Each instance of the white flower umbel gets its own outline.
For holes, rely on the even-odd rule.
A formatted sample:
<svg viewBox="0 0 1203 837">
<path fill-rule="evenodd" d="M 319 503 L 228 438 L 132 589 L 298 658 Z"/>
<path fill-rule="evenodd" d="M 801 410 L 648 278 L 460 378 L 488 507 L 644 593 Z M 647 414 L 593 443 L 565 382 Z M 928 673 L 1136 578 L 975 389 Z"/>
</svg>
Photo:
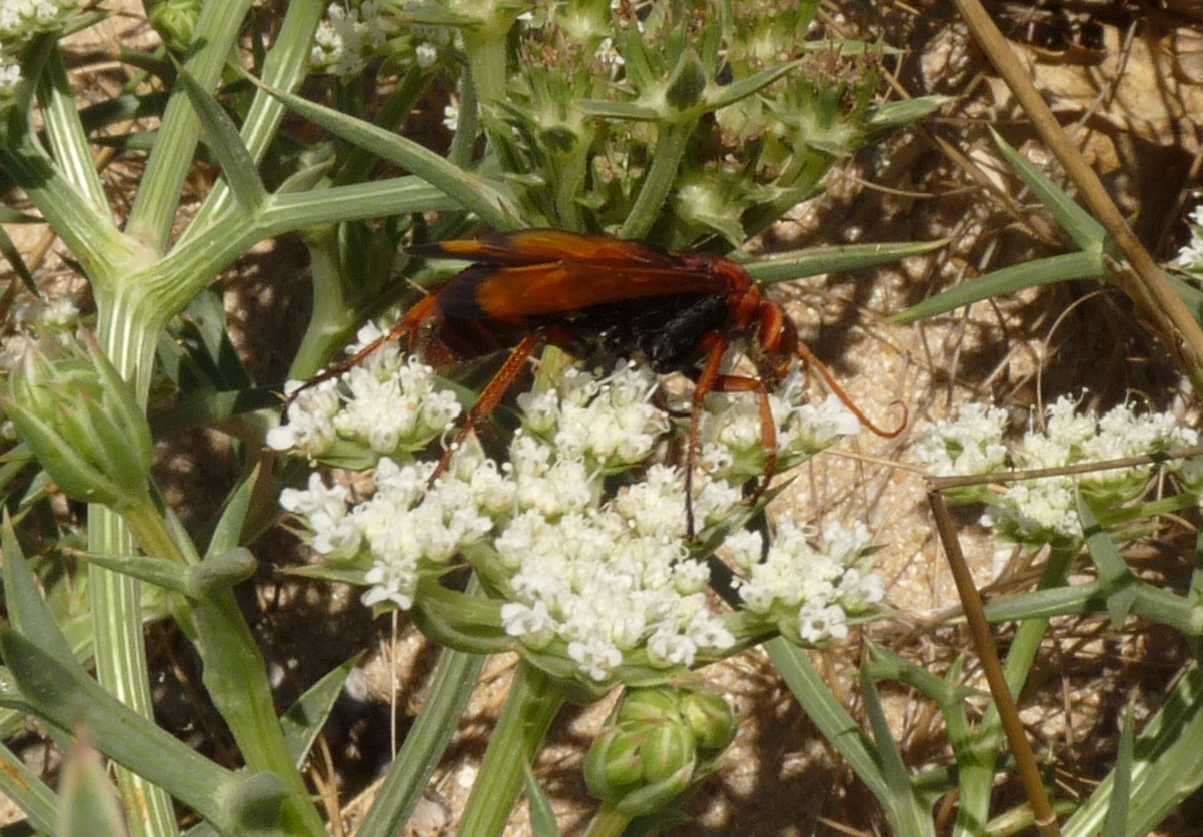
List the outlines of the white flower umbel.
<svg viewBox="0 0 1203 837">
<path fill-rule="evenodd" d="M 623 361 L 604 377 L 568 365 L 555 375 L 539 375 L 540 388 L 517 396 L 523 419 L 500 465 L 487 458 L 472 436 L 457 450 L 446 473 L 430 486 L 434 464 L 409 462 L 404 446 L 418 427 L 426 437 L 439 425 L 450 427 L 458 410 L 445 402 L 427 368 L 387 346 L 341 378 L 303 392 L 270 442 L 311 453 L 351 437 L 380 451 L 370 479 L 357 481 L 364 498 L 352 504 L 349 491 L 312 476 L 307 490 L 286 492 L 281 501 L 307 529 L 313 549 L 327 560 L 365 571 L 365 604 L 420 607 L 420 580 L 438 575 L 460 557 L 470 560 L 490 591 L 504 600 L 498 610 L 503 631 L 532 653 L 558 655 L 583 680 L 600 684 L 611 680 L 621 666 L 689 667 L 702 656 L 716 656 L 737 641 L 707 596 L 708 566 L 690 555 L 692 544 L 686 537 L 685 480 L 681 468 L 656 462 L 672 420 L 652 399 L 658 381 L 650 370 Z M 812 550 L 792 528 L 784 527 L 768 566 L 759 565 L 759 542 L 753 534 L 735 533 L 727 542 L 744 553 L 745 598 L 774 612 L 788 606 L 788 635 L 814 642 L 846 632 L 847 614 L 881 600 L 881 583 L 861 567 L 859 558 L 868 540 L 862 529 L 831 536 L 826 550 Z M 788 455 L 824 446 L 852 429 L 842 406 L 803 404 L 796 391 L 774 396 Z M 701 539 L 745 512 L 740 479 L 730 481 L 701 471 L 694 477 L 693 508 Z M 705 421 L 712 427 L 737 428 L 754 397 L 713 399 Z M 749 438 L 730 435 L 749 462 L 760 442 L 758 417 Z M 378 330 L 361 332 L 361 345 L 377 337 Z"/>
<path fill-rule="evenodd" d="M 51 32 L 61 27 L 66 18 L 78 8 L 78 0 L 3 0 L 0 4 L 0 41 L 9 44 L 22 44 L 43 33 Z"/>
<path fill-rule="evenodd" d="M 871 572 L 868 556 L 870 537 L 862 523 L 850 529 L 837 525 L 825 529 L 818 549 L 810 544 L 813 533 L 787 521 L 779 527 L 763 561 L 761 557 L 763 542 L 759 534 L 745 531 L 730 535 L 725 545 L 732 561 L 743 574 L 735 583 L 747 610 L 778 626 L 785 635 L 808 644 L 816 644 L 829 639 L 842 639 L 847 636 L 848 618 L 868 611 L 884 598 L 884 584 L 880 576 Z"/>
<path fill-rule="evenodd" d="M 1046 409 L 1045 431 L 1029 430 L 1012 456 L 1018 469 L 1043 469 L 1152 454 L 1197 443 L 1198 433 L 1181 425 L 1170 413 L 1136 412 L 1131 405 L 1119 405 L 1100 417 L 1091 411 L 1078 411 L 1076 400 L 1064 395 Z M 1034 545 L 1056 541 L 1077 541 L 1083 536 L 1076 504 L 1076 490 L 1098 508 L 1111 508 L 1137 498 L 1155 473 L 1152 464 L 1126 468 L 1094 471 L 1072 476 L 1054 477 L 1009 484 L 988 511 L 985 520 L 1007 540 Z"/>
<path fill-rule="evenodd" d="M 763 441 L 759 401 L 752 393 L 713 394 L 708 401 L 701 428 L 702 447 L 701 462 L 703 470 L 712 475 L 732 479 L 748 479 L 764 473 L 768 454 Z M 796 371 L 787 378 L 778 392 L 770 394 L 769 400 L 776 429 L 779 466 L 788 467 L 860 431 L 859 421 L 836 396 L 830 395 L 817 405 L 806 400 L 805 377 Z"/>
<path fill-rule="evenodd" d="M 554 381 L 554 388 L 533 391 L 519 396 L 518 402 L 523 411 L 525 430 L 551 443 L 563 458 L 581 458 L 589 468 L 610 472 L 626 469 L 649 458 L 659 440 L 669 429 L 669 416 L 650 402 L 659 382 L 649 368 L 621 361 L 610 376 L 598 380 L 574 366 L 566 367 Z"/>
<path fill-rule="evenodd" d="M 364 0 L 354 3 L 331 3 L 326 16 L 319 25 L 310 54 L 310 64 L 316 69 L 347 79 L 360 74 L 371 59 L 377 55 L 397 28 L 397 24 L 386 15 L 377 0 Z"/>
<path fill-rule="evenodd" d="M 439 387 L 432 369 L 411 356 L 404 356 L 395 343 L 384 345 L 339 377 L 305 389 L 288 407 L 286 424 L 269 432 L 266 444 L 276 450 L 297 450 L 312 459 L 320 459 L 340 440 L 368 450 L 377 455 L 392 455 L 420 450 L 453 426 L 462 409 L 454 393 Z M 382 332 L 372 324 L 360 329 L 357 342 L 347 350 L 351 355 L 380 336 Z M 291 394 L 301 384 L 291 381 L 286 391 Z"/>
<path fill-rule="evenodd" d="M 961 475 L 985 473 L 1001 470 L 1005 467 L 1007 450 L 1002 441 L 1007 422 L 1007 413 L 1004 409 L 977 404 L 970 404 L 962 408 L 956 421 L 937 422 L 924 436 L 917 447 L 917 455 L 927 466 L 930 473 L 937 476 Z"/>
</svg>

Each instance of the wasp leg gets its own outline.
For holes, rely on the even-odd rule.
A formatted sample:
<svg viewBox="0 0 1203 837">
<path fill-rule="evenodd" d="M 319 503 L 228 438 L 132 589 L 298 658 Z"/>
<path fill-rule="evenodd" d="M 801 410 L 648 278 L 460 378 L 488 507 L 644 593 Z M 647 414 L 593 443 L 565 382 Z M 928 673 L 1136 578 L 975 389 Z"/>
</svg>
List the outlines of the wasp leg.
<svg viewBox="0 0 1203 837">
<path fill-rule="evenodd" d="M 401 337 L 415 334 L 418 328 L 437 311 L 437 296 L 430 295 L 418 302 L 387 332 L 369 343 L 349 358 L 325 370 L 308 381 L 288 396 L 285 403 L 290 405 L 301 392 L 325 381 L 340 377 L 349 370 L 357 366 L 387 343 L 398 341 Z"/>
<path fill-rule="evenodd" d="M 712 385 L 712 392 L 757 392 L 762 441 L 766 454 L 764 474 L 759 486 L 748 500 L 753 506 L 764 493 L 775 474 L 778 461 L 777 429 L 770 402 L 768 389 L 760 378 L 730 375 L 718 375 Z"/>
<path fill-rule="evenodd" d="M 906 404 L 899 400 L 895 402 L 901 406 L 903 415 L 901 421 L 896 429 L 888 431 L 881 429 L 869 419 L 838 382 L 830 371 L 813 353 L 803 342 L 798 341 L 798 355 L 808 367 L 814 366 L 828 387 L 865 427 L 878 436 L 884 438 L 894 438 L 898 436 L 906 429 L 908 421 L 908 410 Z"/>
<path fill-rule="evenodd" d="M 533 333 L 525 336 L 511 352 L 501 367 L 482 391 L 476 403 L 468 413 L 464 423 L 458 430 L 452 442 L 444 453 L 431 478 L 432 482 L 447 471 L 452 458 L 469 434 L 491 415 L 509 390 L 517 380 L 523 370 L 525 363 L 544 340 L 541 334 Z"/>
<path fill-rule="evenodd" d="M 729 345 L 726 337 L 716 332 L 711 332 L 702 339 L 702 347 L 709 353 L 702 372 L 697 381 L 692 398 L 690 421 L 690 432 L 686 457 L 685 484 L 685 498 L 687 529 L 687 537 L 691 542 L 695 536 L 695 523 L 692 500 L 693 475 L 697 461 L 700 439 L 700 422 L 705 400 L 708 394 L 714 390 L 715 384 L 722 376 L 720 372 L 723 359 Z"/>
</svg>

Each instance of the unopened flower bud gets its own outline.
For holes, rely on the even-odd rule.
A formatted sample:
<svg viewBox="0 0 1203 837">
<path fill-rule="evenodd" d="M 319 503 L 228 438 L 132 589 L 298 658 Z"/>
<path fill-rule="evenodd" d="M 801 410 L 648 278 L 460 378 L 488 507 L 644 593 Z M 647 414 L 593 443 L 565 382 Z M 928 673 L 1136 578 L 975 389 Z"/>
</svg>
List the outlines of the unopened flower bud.
<svg viewBox="0 0 1203 837">
<path fill-rule="evenodd" d="M 67 495 L 79 500 L 104 504 L 121 511 L 147 501 L 152 449 L 150 429 L 130 386 L 93 343 L 86 352 L 76 347 L 68 356 L 52 360 L 36 351 L 27 354 L 22 370 L 13 376 L 4 408 L 22 440 L 28 444 L 35 457 Z"/>
</svg>

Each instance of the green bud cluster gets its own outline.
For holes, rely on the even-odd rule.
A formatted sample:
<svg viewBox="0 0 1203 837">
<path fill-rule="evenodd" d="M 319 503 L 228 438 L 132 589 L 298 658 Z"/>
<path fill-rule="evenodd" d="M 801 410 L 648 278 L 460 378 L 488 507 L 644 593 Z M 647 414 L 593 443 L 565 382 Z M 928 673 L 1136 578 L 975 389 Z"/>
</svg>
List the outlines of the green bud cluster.
<svg viewBox="0 0 1203 837">
<path fill-rule="evenodd" d="M 706 775 L 717 757 L 732 740 L 737 729 L 737 722 L 729 706 L 721 696 L 703 692 L 665 687 L 633 690 L 627 693 L 608 726 L 594 742 L 586 756 L 584 774 L 591 793 L 628 817 L 645 816 L 661 810 Z"/>
<path fill-rule="evenodd" d="M 577 229 L 619 228 L 628 217 L 656 158 L 664 154 L 669 131 L 683 132 L 686 148 L 656 230 L 673 248 L 686 248 L 716 236 L 735 247 L 773 222 L 789 207 L 814 194 L 829 167 L 870 140 L 871 60 L 833 43 L 813 52 L 806 38 L 816 3 L 743 3 L 731 19 L 710 20 L 714 10 L 701 3 L 681 17 L 688 4 L 656 3 L 640 16 L 595 0 L 580 0 L 541 10 L 521 27 L 519 71 L 510 78 L 506 99 L 487 107 L 483 117 L 508 172 L 519 201 L 534 224 Z"/>
<path fill-rule="evenodd" d="M 3 409 L 40 464 L 68 496 L 78 500 L 106 505 L 120 512 L 148 502 L 152 446 L 150 430 L 132 389 L 93 342 L 85 349 L 74 343 L 64 349 L 65 355 L 52 360 L 37 351 L 28 352 L 20 369 L 11 377 L 8 397 L 2 402 Z"/>
<path fill-rule="evenodd" d="M 186 53 L 193 39 L 193 30 L 201 10 L 202 0 L 144 0 L 144 6 L 151 24 L 171 52 L 181 55 Z"/>
</svg>

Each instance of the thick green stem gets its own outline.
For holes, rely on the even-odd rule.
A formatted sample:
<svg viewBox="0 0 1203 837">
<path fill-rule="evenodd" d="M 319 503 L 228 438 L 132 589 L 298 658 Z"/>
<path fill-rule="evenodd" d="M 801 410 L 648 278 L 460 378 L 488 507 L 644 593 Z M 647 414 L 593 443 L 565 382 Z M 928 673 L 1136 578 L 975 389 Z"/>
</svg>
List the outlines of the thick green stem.
<svg viewBox="0 0 1203 837">
<path fill-rule="evenodd" d="M 89 564 L 89 589 L 94 625 L 96 673 L 98 681 L 110 693 L 141 716 L 154 720 L 142 627 L 141 586 L 136 579 Z M 159 330 L 158 323 L 147 323 L 145 318 L 126 315 L 124 301 L 98 293 L 100 345 L 120 373 L 135 384 L 139 400 L 145 403 L 149 382 L 150 361 Z M 116 777 L 132 835 L 147 837 L 178 834 L 172 802 L 166 792 L 123 767 L 116 767 Z M 99 554 L 122 555 L 134 552 L 134 538 L 122 519 L 106 507 L 90 504 L 88 516 L 88 550 Z"/>
<path fill-rule="evenodd" d="M 316 810 L 309 801 L 309 793 L 287 747 L 266 676 L 266 665 L 253 636 L 230 590 L 225 589 L 190 602 L 189 625 L 195 629 L 197 646 L 202 658 L 204 684 L 230 730 L 247 765 L 252 772 L 269 771 L 280 779 L 290 793 L 282 804 L 281 818 L 287 834 L 323 835 L 324 827 Z M 190 549 L 183 549 L 156 508 L 148 501 L 147 505 L 125 513 L 125 519 L 143 551 L 149 556 L 180 563 L 195 563 L 197 559 Z"/>
<path fill-rule="evenodd" d="M 348 334 L 359 318 L 355 306 L 348 301 L 339 260 L 337 227 L 325 226 L 310 231 L 303 237 L 310 256 L 310 270 L 313 289 L 313 309 L 304 337 L 288 372 L 288 379 L 303 380 L 312 377 L 327 363 L 339 346 L 347 342 Z"/>
<path fill-rule="evenodd" d="M 462 837 L 488 837 L 501 834 L 523 786 L 524 776 L 522 764 L 531 764 L 541 745 L 552 721 L 565 701 L 564 691 L 547 675 L 524 661 L 518 665 L 506 704 L 491 738 L 475 784 L 469 797 L 459 830 Z"/>
<path fill-rule="evenodd" d="M 585 833 L 584 837 L 622 837 L 632 820 L 626 815 L 607 803 L 603 803 L 602 807 L 594 814 Z"/>
</svg>

